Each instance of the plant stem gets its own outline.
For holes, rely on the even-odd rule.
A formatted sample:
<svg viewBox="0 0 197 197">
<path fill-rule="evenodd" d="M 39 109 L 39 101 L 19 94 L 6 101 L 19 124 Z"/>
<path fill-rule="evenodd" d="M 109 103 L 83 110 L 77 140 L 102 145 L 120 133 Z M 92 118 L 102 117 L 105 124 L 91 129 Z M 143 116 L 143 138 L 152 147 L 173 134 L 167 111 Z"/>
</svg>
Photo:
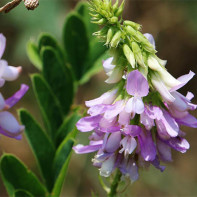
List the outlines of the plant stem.
<svg viewBox="0 0 197 197">
<path fill-rule="evenodd" d="M 115 177 L 111 185 L 110 192 L 108 193 L 108 197 L 115 197 L 117 193 L 118 184 L 119 184 L 121 177 L 121 173 L 118 169 L 115 176 Z"/>
</svg>

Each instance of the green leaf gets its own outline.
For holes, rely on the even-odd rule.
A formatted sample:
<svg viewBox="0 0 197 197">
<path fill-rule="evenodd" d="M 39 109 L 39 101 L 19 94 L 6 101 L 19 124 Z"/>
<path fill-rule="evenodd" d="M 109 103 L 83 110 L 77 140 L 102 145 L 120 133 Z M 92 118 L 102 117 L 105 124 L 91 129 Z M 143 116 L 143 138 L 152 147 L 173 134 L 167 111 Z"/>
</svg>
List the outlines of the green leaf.
<svg viewBox="0 0 197 197">
<path fill-rule="evenodd" d="M 97 31 L 98 31 L 99 27 L 97 24 L 91 23 L 91 17 L 89 13 L 90 12 L 89 9 L 88 3 L 84 2 L 80 2 L 77 6 L 76 9 L 77 13 L 82 17 L 82 19 L 84 22 L 85 23 L 88 34 L 88 36 L 90 40 L 95 39 L 95 38 L 92 34 Z"/>
<path fill-rule="evenodd" d="M 42 62 L 40 57 L 39 50 L 35 43 L 31 41 L 29 41 L 27 45 L 27 54 L 31 62 L 37 69 L 42 70 Z"/>
<path fill-rule="evenodd" d="M 39 196 L 41 197 L 46 196 L 47 193 L 45 188 L 39 181 L 35 175 L 29 170 L 27 168 L 23 163 L 14 156 L 9 154 L 4 154 L 1 159 L 0 164 L 1 171 L 1 175 L 9 196 L 13 196 L 15 191 L 15 190 L 20 189 L 25 190 L 32 194 L 34 196 Z"/>
<path fill-rule="evenodd" d="M 86 27 L 83 21 L 80 17 L 80 15 L 73 13 L 72 13 L 67 16 L 63 32 L 63 36 L 65 51 L 66 49 L 67 58 L 73 69 L 75 74 L 76 79 L 79 80 L 83 75 L 86 65 L 86 61 L 88 57 L 89 51 L 89 43 L 87 34 Z"/>
<path fill-rule="evenodd" d="M 58 101 L 47 83 L 40 74 L 34 74 L 31 76 L 34 92 L 37 98 L 43 117 L 46 127 L 47 127 L 52 138 L 53 139 L 54 139 L 55 133 L 58 129 L 61 124 L 62 124 L 63 120 L 63 114 L 62 114 L 60 105 Z"/>
<path fill-rule="evenodd" d="M 19 189 L 20 190 L 16 190 L 14 194 L 14 197 L 32 197 L 34 196 L 30 193 L 28 191 Z"/>
<path fill-rule="evenodd" d="M 56 137 L 57 135 L 56 143 L 59 144 L 63 141 L 68 134 L 73 131 L 77 122 L 81 117 L 81 115 L 79 115 L 78 109 L 77 111 L 71 114 L 70 116 L 66 117 L 64 121 L 58 131 Z"/>
<path fill-rule="evenodd" d="M 52 193 L 55 196 L 60 196 L 61 189 L 65 178 L 68 167 L 69 162 L 71 157 L 71 153 L 74 142 L 74 139 L 76 135 L 77 131 L 75 128 L 72 133 L 70 133 L 60 145 L 57 150 L 54 162 L 54 170 L 55 184 Z"/>
<path fill-rule="evenodd" d="M 65 57 L 64 53 L 58 43 L 55 38 L 53 38 L 50 34 L 46 33 L 42 33 L 39 38 L 38 44 L 38 48 L 41 53 L 41 49 L 44 47 L 49 46 L 56 50 L 57 52 L 57 54 L 62 62 L 64 63 L 65 61 Z"/>
<path fill-rule="evenodd" d="M 74 83 L 72 74 L 70 70 L 66 65 L 62 64 L 58 56 L 56 51 L 53 48 L 49 47 L 44 47 L 42 50 L 41 54 L 43 62 L 43 74 L 55 95 L 59 101 L 60 105 L 61 105 L 61 109 L 64 115 L 66 115 L 69 111 L 71 105 L 73 101 L 74 91 Z"/>
<path fill-rule="evenodd" d="M 52 162 L 54 158 L 55 154 L 55 150 L 54 146 L 46 134 L 39 125 L 28 112 L 22 108 L 19 112 L 21 121 L 24 126 L 25 124 L 25 134 L 31 147 L 34 154 L 39 165 L 41 172 L 42 175 L 46 183 L 48 189 L 50 192 L 53 186 L 53 176 L 51 172 L 52 172 Z"/>
</svg>

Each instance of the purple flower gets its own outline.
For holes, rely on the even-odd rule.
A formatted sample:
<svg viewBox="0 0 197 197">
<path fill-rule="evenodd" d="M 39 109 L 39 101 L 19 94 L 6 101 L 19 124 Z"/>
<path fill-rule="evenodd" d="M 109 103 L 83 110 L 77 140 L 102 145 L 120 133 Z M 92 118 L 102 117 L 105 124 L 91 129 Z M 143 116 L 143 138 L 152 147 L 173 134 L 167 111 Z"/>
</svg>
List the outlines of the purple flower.
<svg viewBox="0 0 197 197">
<path fill-rule="evenodd" d="M 142 100 L 142 97 L 144 97 L 148 95 L 149 90 L 149 86 L 147 81 L 144 77 L 138 70 L 133 70 L 135 71 L 130 72 L 127 77 L 127 82 L 126 89 L 129 95 L 130 95 L 134 96 L 128 100 L 126 105 L 125 110 L 127 113 L 131 113 L 135 115 L 135 113 L 139 114 L 143 113 L 144 109 L 144 104 Z"/>
<path fill-rule="evenodd" d="M 0 106 L 1 106 L 0 110 L 4 110 L 0 112 L 0 133 L 4 135 L 12 138 L 19 139 L 21 138 L 21 133 L 24 128 L 24 126 L 19 125 L 18 121 L 15 118 L 10 112 L 4 111 L 8 109 L 9 109 L 17 103 L 24 95 L 27 91 L 28 90 L 28 86 L 24 84 L 22 84 L 20 90 L 18 91 L 12 96 L 6 100 L 5 101 L 2 95 L 0 97 Z"/>
<path fill-rule="evenodd" d="M 2 35 L 4 34 L 0 34 L 0 87 L 2 87 L 4 85 L 5 81 L 12 81 L 18 78 L 19 74 L 21 73 L 22 69 L 20 66 L 18 67 L 9 66 L 7 62 L 7 61 L 1 59 L 3 55 L 5 49 L 6 43 L 6 38 Z"/>
<path fill-rule="evenodd" d="M 22 83 L 20 90 L 17 91 L 14 95 L 9 98 L 5 100 L 4 99 L 1 93 L 0 94 L 0 133 L 6 136 L 17 139 L 21 139 L 21 135 L 22 131 L 24 128 L 24 126 L 20 125 L 13 115 L 9 112 L 7 110 L 14 106 L 24 95 L 27 91 L 29 87 L 27 85 L 23 84 Z M 21 67 L 17 67 L 9 66 L 7 62 L 7 61 L 1 59 L 3 55 L 6 45 L 6 38 L 2 35 L 4 34 L 0 34 L 0 87 L 4 86 L 5 81 L 12 81 L 18 78 L 19 75 L 22 69 Z"/>
<path fill-rule="evenodd" d="M 107 59 L 103 64 L 104 69 L 109 77 L 107 82 L 111 83 L 115 83 L 122 79 L 120 83 L 125 82 L 123 88 L 117 83 L 114 89 L 105 93 L 99 97 L 90 101 L 86 101 L 86 106 L 88 107 L 87 116 L 79 120 L 76 127 L 82 132 L 93 132 L 89 138 L 89 145 L 85 146 L 80 144 L 74 147 L 75 152 L 79 154 L 93 152 L 97 152 L 93 160 L 93 165 L 99 168 L 101 176 L 109 177 L 117 167 L 122 172 L 122 179 L 128 176 L 132 182 L 138 179 L 138 172 L 139 168 L 146 168 L 151 165 L 163 172 L 165 168 L 161 162 L 168 162 L 172 161 L 171 149 L 184 153 L 190 148 L 189 144 L 185 138 L 185 134 L 181 129 L 181 125 L 197 128 L 197 119 L 189 114 L 189 110 L 195 110 L 197 105 L 191 103 L 191 99 L 195 96 L 190 92 L 185 96 L 176 91 L 183 86 L 194 76 L 193 72 L 176 79 L 164 68 L 166 61 L 159 59 L 156 55 L 150 54 L 148 57 L 147 64 L 143 67 L 139 64 L 139 70 L 134 70 L 128 73 L 125 70 L 124 77 L 122 72 L 118 71 L 119 68 L 113 64 L 114 58 Z M 154 38 L 149 34 L 144 35 L 155 48 Z"/>
</svg>

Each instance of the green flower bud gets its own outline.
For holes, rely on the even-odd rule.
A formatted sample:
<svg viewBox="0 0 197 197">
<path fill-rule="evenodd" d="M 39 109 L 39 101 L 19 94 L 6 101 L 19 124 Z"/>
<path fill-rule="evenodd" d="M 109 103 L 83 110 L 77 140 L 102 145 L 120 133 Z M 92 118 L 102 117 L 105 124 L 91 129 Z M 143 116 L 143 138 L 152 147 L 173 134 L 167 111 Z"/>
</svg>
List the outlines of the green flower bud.
<svg viewBox="0 0 197 197">
<path fill-rule="evenodd" d="M 141 25 L 137 23 L 130 21 L 126 20 L 126 22 L 125 20 L 123 24 L 126 26 L 130 26 L 135 29 L 137 30 L 141 30 Z"/>
<path fill-rule="evenodd" d="M 107 22 L 106 19 L 103 18 L 97 21 L 93 21 L 91 22 L 99 25 L 102 25 L 106 23 Z"/>
<path fill-rule="evenodd" d="M 106 45 L 108 45 L 111 41 L 113 37 L 114 33 L 114 32 L 113 28 L 110 28 L 107 33 L 107 38 Z"/>
<path fill-rule="evenodd" d="M 116 0 L 115 4 L 113 5 L 112 9 L 114 13 L 118 10 L 119 0 Z"/>
<path fill-rule="evenodd" d="M 119 44 L 121 37 L 122 34 L 121 31 L 117 31 L 119 32 L 116 32 L 112 39 L 111 43 L 111 47 L 117 47 L 118 43 Z"/>
<path fill-rule="evenodd" d="M 107 17 L 105 18 L 109 17 L 109 13 L 108 12 L 103 9 L 105 8 L 101 8 L 99 11 L 101 15 Z"/>
<path fill-rule="evenodd" d="M 118 17 L 115 16 L 109 19 L 110 24 L 114 24 L 118 22 Z"/>
<path fill-rule="evenodd" d="M 145 66 L 142 54 L 141 50 L 139 46 L 136 42 L 132 42 L 132 44 L 131 44 L 133 52 L 137 62 L 140 66 L 145 67 Z"/>
<path fill-rule="evenodd" d="M 125 0 L 123 0 L 120 6 L 116 12 L 115 11 L 115 16 L 119 17 L 122 13 L 124 9 Z"/>
<path fill-rule="evenodd" d="M 103 27 L 101 30 L 93 33 L 94 36 L 105 36 L 107 34 L 108 28 L 109 27 Z"/>
<path fill-rule="evenodd" d="M 132 27 L 130 26 L 126 26 L 126 32 L 132 36 L 132 40 L 133 38 L 136 42 L 140 42 L 140 39 L 138 38 L 136 30 Z"/>
<path fill-rule="evenodd" d="M 135 58 L 133 53 L 128 45 L 124 44 L 123 46 L 123 50 L 124 54 L 126 57 L 128 61 L 132 67 L 133 68 L 135 68 Z"/>
</svg>

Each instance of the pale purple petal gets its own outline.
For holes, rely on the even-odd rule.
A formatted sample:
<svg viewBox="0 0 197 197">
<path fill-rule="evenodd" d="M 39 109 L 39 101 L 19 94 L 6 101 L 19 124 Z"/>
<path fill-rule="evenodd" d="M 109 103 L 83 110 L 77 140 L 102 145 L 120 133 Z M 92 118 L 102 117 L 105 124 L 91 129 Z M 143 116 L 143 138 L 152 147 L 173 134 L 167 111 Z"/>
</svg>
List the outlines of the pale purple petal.
<svg viewBox="0 0 197 197">
<path fill-rule="evenodd" d="M 99 97 L 95 99 L 88 101 L 85 102 L 85 103 L 87 107 L 91 107 L 95 105 L 104 104 L 112 104 L 112 103 L 115 99 L 116 97 L 117 89 L 113 89 L 115 90 L 109 91 L 105 93 Z"/>
<path fill-rule="evenodd" d="M 165 166 L 161 166 L 160 163 L 159 159 L 158 158 L 157 156 L 155 159 L 156 160 L 150 161 L 152 162 L 150 163 L 162 172 L 165 170 Z"/>
<path fill-rule="evenodd" d="M 13 95 L 5 101 L 6 105 L 8 105 L 9 109 L 10 108 L 16 104 L 25 94 L 28 90 L 29 88 L 27 85 L 23 84 L 21 84 L 20 90 L 19 90 Z"/>
<path fill-rule="evenodd" d="M 170 88 L 170 92 L 172 92 L 179 89 L 189 82 L 194 76 L 196 74 L 194 72 L 190 71 L 189 74 L 184 75 L 178 78 L 177 80 L 181 82 L 181 84 L 172 88 L 171 90 Z"/>
<path fill-rule="evenodd" d="M 144 112 L 144 104 L 141 98 L 134 97 L 134 112 L 138 114 L 140 114 Z"/>
<path fill-rule="evenodd" d="M 194 98 L 194 94 L 190 92 L 187 92 L 186 98 L 189 100 L 192 100 Z"/>
<path fill-rule="evenodd" d="M 3 87 L 4 83 L 5 85 L 5 80 L 4 79 L 0 79 L 0 87 Z"/>
<path fill-rule="evenodd" d="M 131 115 L 131 113 L 127 113 L 125 110 L 125 109 L 121 111 L 119 115 L 119 119 L 118 120 L 119 124 L 124 125 L 128 125 L 130 121 Z"/>
<path fill-rule="evenodd" d="M 141 114 L 140 117 L 140 123 L 144 125 L 147 130 L 150 130 L 154 125 L 155 127 L 154 120 L 155 119 L 151 119 L 145 112 Z"/>
<path fill-rule="evenodd" d="M 187 115 L 182 118 L 178 119 L 175 120 L 179 123 L 179 124 L 194 128 L 197 128 L 197 119 L 193 116 L 188 113 L 187 114 Z"/>
<path fill-rule="evenodd" d="M 114 69 L 107 80 L 105 82 L 109 84 L 117 83 L 118 82 L 122 79 L 123 73 L 123 69 L 118 67 L 115 67 Z"/>
<path fill-rule="evenodd" d="M 82 132 L 86 132 L 94 130 L 98 125 L 99 121 L 101 120 L 101 116 L 97 115 L 99 116 L 90 116 L 82 118 L 78 121 L 76 125 L 78 130 Z"/>
<path fill-rule="evenodd" d="M 2 78 L 2 76 L 6 68 L 7 66 L 8 68 L 8 64 L 7 61 L 3 60 L 0 60 L 0 78 Z"/>
<path fill-rule="evenodd" d="M 125 157 L 126 157 L 134 151 L 137 146 L 137 142 L 136 142 L 135 138 L 128 136 L 127 136 L 123 138 L 120 143 L 122 145 L 122 149 L 120 151 L 119 149 L 119 153 L 123 153 L 124 152 Z"/>
<path fill-rule="evenodd" d="M 7 66 L 4 70 L 3 75 L 2 73 L 2 78 L 6 80 L 7 81 L 12 81 L 17 79 L 22 70 L 22 67 L 18 66 L 20 67 Z"/>
<path fill-rule="evenodd" d="M 24 126 L 19 125 L 18 121 L 15 118 L 12 114 L 6 111 L 2 111 L 4 112 L 0 112 L 0 126 L 1 130 L 3 130 L 6 134 L 7 132 L 7 136 L 14 137 L 15 137 L 20 134 L 21 134 L 21 133 L 24 128 Z"/>
<path fill-rule="evenodd" d="M 166 128 L 163 122 L 161 121 L 163 120 L 156 120 L 158 119 L 155 120 L 157 128 L 157 132 L 159 136 L 161 139 L 166 139 L 164 140 L 169 139 L 170 139 L 171 136 L 170 136 L 166 130 Z"/>
<path fill-rule="evenodd" d="M 100 104 L 99 105 L 95 105 L 89 108 L 90 109 L 86 112 L 92 116 L 94 116 L 105 113 L 107 110 L 113 107 L 112 105 Z"/>
<path fill-rule="evenodd" d="M 5 50 L 6 44 L 6 39 L 4 35 L 2 34 L 0 34 L 0 59 L 1 59 Z"/>
<path fill-rule="evenodd" d="M 108 120 L 110 120 L 117 116 L 124 108 L 124 102 L 123 100 L 119 100 L 121 101 L 117 101 L 114 105 L 113 103 L 112 107 L 107 110 L 104 114 L 104 118 Z"/>
<path fill-rule="evenodd" d="M 120 170 L 123 175 L 130 178 L 131 183 L 132 182 L 136 181 L 139 177 L 137 164 L 135 163 L 133 159 L 129 159 L 129 161 L 126 159 L 125 159 L 120 163 L 119 168 Z"/>
<path fill-rule="evenodd" d="M 116 117 L 112 118 L 114 119 L 108 120 L 103 117 L 100 121 L 99 124 L 100 127 L 103 128 L 107 129 L 113 126 L 114 126 L 115 123 L 117 118 Z"/>
<path fill-rule="evenodd" d="M 142 131 L 141 127 L 137 125 L 126 125 L 123 130 L 124 134 L 127 135 L 134 137 L 138 136 L 138 134 L 139 136 Z"/>
<path fill-rule="evenodd" d="M 163 109 L 163 116 L 160 121 L 164 124 L 166 131 L 171 137 L 175 137 L 177 136 L 179 131 L 179 127 L 177 123 L 174 118 L 170 116 L 170 115 L 167 111 Z"/>
<path fill-rule="evenodd" d="M 5 101 L 1 93 L 0 94 L 0 110 L 3 110 L 5 107 Z"/>
<path fill-rule="evenodd" d="M 190 146 L 187 140 L 183 138 L 179 137 L 175 137 L 177 138 L 171 138 L 170 140 L 166 141 L 163 142 L 166 143 L 172 148 L 182 153 L 185 153 L 190 147 Z"/>
<path fill-rule="evenodd" d="M 138 136 L 138 140 L 140 145 L 141 153 L 141 155 L 144 159 L 146 161 L 153 161 L 155 159 L 156 155 L 156 148 L 152 138 L 151 132 L 149 131 L 143 131 L 145 132 L 140 132 L 142 133 Z"/>
<path fill-rule="evenodd" d="M 149 90 L 149 86 L 147 81 L 144 77 L 138 70 L 133 70 L 135 71 L 130 72 L 127 77 L 127 80 L 126 89 L 128 93 L 129 94 L 133 96 L 135 95 L 136 96 L 143 97 L 148 95 Z"/>
<path fill-rule="evenodd" d="M 157 137 L 156 141 L 157 143 L 157 149 L 159 153 L 159 155 L 162 161 L 166 162 L 167 161 L 172 161 L 171 149 L 167 144 L 162 141 Z"/>
<path fill-rule="evenodd" d="M 168 89 L 163 82 L 159 77 L 158 75 L 154 74 L 151 75 L 151 80 L 154 87 L 161 95 L 163 99 L 167 102 L 172 103 L 170 102 L 174 102 L 175 98 L 171 95 Z"/>
<path fill-rule="evenodd" d="M 105 151 L 110 153 L 114 152 L 119 148 L 121 139 L 121 133 L 119 132 L 114 132 L 116 133 L 112 133 L 109 137 L 106 144 L 105 149 Z"/>
<path fill-rule="evenodd" d="M 92 145 L 88 145 L 86 146 L 79 144 L 75 146 L 74 145 L 73 150 L 76 152 L 74 153 L 81 154 L 82 154 L 94 152 L 99 150 L 102 146 L 102 144 Z"/>
<path fill-rule="evenodd" d="M 155 50 L 155 41 L 153 36 L 151 35 L 153 34 L 145 33 L 144 35 L 149 41 L 153 46 Z"/>
<path fill-rule="evenodd" d="M 101 167 L 100 170 L 100 175 L 105 177 L 109 177 L 111 174 L 114 168 L 115 164 L 115 155 L 113 155 L 111 156 L 103 162 Z"/>
<path fill-rule="evenodd" d="M 112 65 L 113 57 L 109 58 L 107 60 L 103 61 L 103 67 L 105 72 L 107 73 L 111 71 L 115 68 L 115 65 Z"/>
</svg>

